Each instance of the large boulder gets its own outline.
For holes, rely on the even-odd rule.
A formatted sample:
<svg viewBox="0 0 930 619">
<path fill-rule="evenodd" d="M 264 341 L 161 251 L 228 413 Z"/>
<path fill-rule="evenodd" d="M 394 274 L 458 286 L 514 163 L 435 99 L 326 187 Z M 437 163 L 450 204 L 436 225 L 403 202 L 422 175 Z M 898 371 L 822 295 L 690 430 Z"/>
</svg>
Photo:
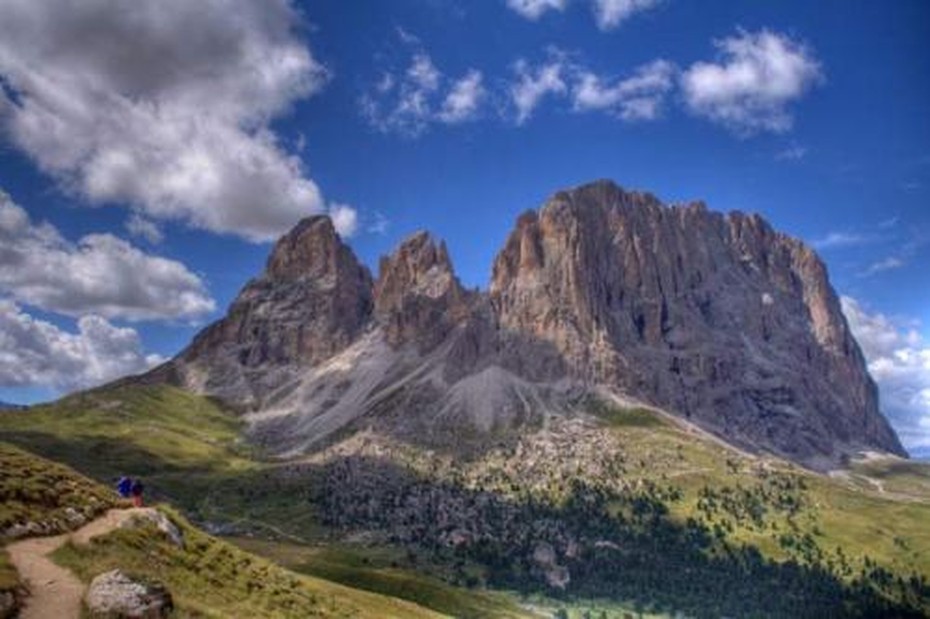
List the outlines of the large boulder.
<svg viewBox="0 0 930 619">
<path fill-rule="evenodd" d="M 92 581 L 85 598 L 86 605 L 92 617 L 106 617 L 110 619 L 156 619 L 168 616 L 173 608 L 171 595 L 165 588 L 159 585 L 145 584 L 135 581 L 119 570 L 114 570 L 97 575 Z"/>
</svg>

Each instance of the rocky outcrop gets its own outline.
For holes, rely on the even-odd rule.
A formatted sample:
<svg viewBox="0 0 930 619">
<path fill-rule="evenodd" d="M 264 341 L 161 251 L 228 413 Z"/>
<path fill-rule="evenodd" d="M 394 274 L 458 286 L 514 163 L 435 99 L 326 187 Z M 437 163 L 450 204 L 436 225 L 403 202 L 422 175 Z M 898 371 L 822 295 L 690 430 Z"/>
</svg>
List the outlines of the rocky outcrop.
<svg viewBox="0 0 930 619">
<path fill-rule="evenodd" d="M 816 465 L 817 458 L 834 459 L 847 449 L 870 446 L 902 454 L 899 442 L 878 409 L 876 391 L 819 258 L 801 242 L 776 232 L 758 215 L 711 213 L 701 202 L 668 208 L 649 194 L 626 192 L 607 181 L 556 194 L 539 212 L 524 213 L 495 262 L 490 295 L 501 325 L 554 344 L 564 357 L 572 377 L 587 384 L 600 384 L 677 412 L 743 446 L 764 448 Z"/>
<path fill-rule="evenodd" d="M 206 328 L 178 358 L 157 372 L 196 390 L 216 395 L 246 409 L 260 406 L 269 394 L 289 381 L 303 368 L 315 365 L 342 350 L 359 336 L 368 322 L 372 307 L 372 280 L 369 272 L 341 240 L 328 217 L 316 216 L 304 220 L 276 243 L 263 274 L 249 282 L 236 298 L 224 318 Z"/>
<path fill-rule="evenodd" d="M 147 526 L 153 526 L 160 532 L 174 545 L 180 548 L 184 548 L 184 540 L 183 535 L 180 530 L 166 515 L 159 511 L 154 509 L 149 509 L 134 514 L 120 523 L 119 527 L 123 529 L 134 529 Z"/>
<path fill-rule="evenodd" d="M 295 455 L 326 442 L 327 437 L 372 427 L 416 440 L 430 441 L 438 427 L 453 444 L 492 429 L 511 428 L 548 415 L 564 413 L 582 392 L 607 389 L 672 411 L 745 448 L 771 451 L 814 467 L 826 467 L 864 447 L 903 454 L 899 441 L 878 409 L 877 393 L 819 257 L 803 243 L 775 231 L 758 215 L 712 213 L 701 202 L 668 207 L 648 193 L 630 192 L 604 181 L 557 193 L 541 209 L 522 214 L 494 263 L 489 292 L 466 291 L 455 275 L 445 244 L 420 231 L 382 261 L 375 282 L 323 216 L 306 219 L 276 244 L 264 273 L 245 287 L 224 319 L 205 329 L 178 358 L 149 376 L 219 396 L 249 409 L 252 434 L 277 453 Z"/>
<path fill-rule="evenodd" d="M 381 259 L 378 279 L 374 289 L 375 317 L 384 330 L 387 342 L 392 346 L 397 347 L 410 342 L 415 343 L 421 352 L 428 352 L 445 339 L 451 330 L 469 316 L 469 296 L 455 276 L 445 243 L 437 243 L 427 232 L 419 232 L 406 239 L 394 253 Z"/>
<path fill-rule="evenodd" d="M 164 587 L 136 582 L 119 570 L 113 570 L 96 576 L 92 581 L 85 598 L 90 617 L 100 617 L 134 619 L 156 619 L 169 616 L 173 608 L 171 595 Z"/>
</svg>

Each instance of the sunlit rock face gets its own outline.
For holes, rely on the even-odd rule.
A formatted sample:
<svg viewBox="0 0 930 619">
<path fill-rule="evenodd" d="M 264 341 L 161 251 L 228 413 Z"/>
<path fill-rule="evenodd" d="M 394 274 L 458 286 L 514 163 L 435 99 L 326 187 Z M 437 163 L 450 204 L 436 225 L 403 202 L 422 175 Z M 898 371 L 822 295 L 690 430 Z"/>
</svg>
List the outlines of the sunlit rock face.
<svg viewBox="0 0 930 619">
<path fill-rule="evenodd" d="M 871 446 L 896 453 L 904 453 L 895 435 L 878 409 L 877 394 L 820 259 L 804 243 L 773 230 L 761 217 L 734 212 L 727 215 L 711 212 L 701 203 L 667 207 L 649 194 L 626 192 L 611 182 L 598 182 L 554 195 L 540 210 L 523 214 L 495 262 L 490 297 L 501 325 L 553 343 L 563 355 L 572 376 L 585 383 L 605 385 L 676 412 L 738 444 L 771 450 L 808 463 L 833 459 L 845 450 Z"/>
<path fill-rule="evenodd" d="M 288 455 L 314 449 L 332 435 L 366 427 L 449 448 L 492 432 L 497 438 L 552 415 L 574 415 L 573 403 L 592 390 L 607 390 L 665 408 L 746 449 L 774 452 L 821 469 L 862 448 L 903 454 L 899 441 L 879 411 L 876 390 L 819 257 L 803 243 L 773 230 L 761 217 L 736 212 L 725 215 L 709 211 L 701 202 L 667 207 L 650 194 L 626 191 L 611 182 L 601 181 L 557 193 L 538 210 L 522 214 L 494 263 L 488 292 L 466 291 L 456 276 L 445 244 L 422 231 L 409 237 L 389 256 L 382 258 L 376 281 L 341 240 L 326 217 L 306 218 L 275 245 L 264 273 L 246 285 L 224 318 L 201 332 L 186 351 L 150 376 L 223 398 L 249 412 L 254 435 L 273 450 Z"/>
</svg>

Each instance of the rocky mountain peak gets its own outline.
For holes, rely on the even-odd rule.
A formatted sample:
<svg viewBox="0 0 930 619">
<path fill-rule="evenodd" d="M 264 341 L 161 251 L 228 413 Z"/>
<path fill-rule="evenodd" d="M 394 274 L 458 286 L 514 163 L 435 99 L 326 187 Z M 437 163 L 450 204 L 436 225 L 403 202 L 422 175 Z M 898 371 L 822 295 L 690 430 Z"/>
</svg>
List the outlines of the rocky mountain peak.
<svg viewBox="0 0 930 619">
<path fill-rule="evenodd" d="M 667 409 L 737 445 L 756 451 L 770 451 L 813 467 L 827 468 L 860 448 L 904 454 L 899 441 L 878 408 L 877 391 L 843 315 L 824 265 L 810 247 L 777 231 L 757 214 L 712 212 L 702 202 L 665 206 L 652 194 L 626 190 L 606 180 L 555 193 L 540 209 L 523 212 L 494 262 L 489 292 L 466 291 L 456 276 L 445 244 L 424 231 L 413 234 L 381 260 L 376 282 L 323 216 L 305 219 L 275 245 L 264 273 L 247 284 L 223 319 L 205 329 L 169 367 L 184 385 L 260 411 L 269 421 L 257 422 L 253 431 L 288 454 L 311 447 L 333 433 L 365 423 L 414 441 L 439 434 L 459 440 L 463 423 L 482 429 L 505 429 L 550 415 L 570 414 L 579 394 L 607 391 Z"/>
<path fill-rule="evenodd" d="M 610 387 L 680 413 L 739 444 L 760 445 L 796 459 L 834 458 L 856 441 L 902 454 L 901 446 L 879 411 L 874 387 L 819 257 L 803 243 L 775 231 L 761 216 L 735 212 L 726 216 L 708 211 L 701 203 L 666 207 L 649 193 L 629 192 L 612 183 L 601 181 L 555 194 L 538 212 L 523 213 L 495 261 L 490 294 L 501 327 L 533 336 L 557 347 L 576 381 Z"/>
<path fill-rule="evenodd" d="M 428 232 L 420 231 L 410 236 L 400 244 L 393 254 L 382 257 L 374 290 L 375 316 L 384 329 L 389 343 L 394 346 L 414 341 L 424 351 L 438 344 L 456 324 L 468 315 L 469 296 L 455 275 L 444 241 L 437 242 Z"/>
<path fill-rule="evenodd" d="M 275 280 L 291 280 L 300 278 L 333 279 L 344 262 L 352 262 L 351 250 L 343 244 L 336 231 L 330 218 L 324 214 L 305 218 L 275 243 L 267 261 L 265 276 Z"/>
<path fill-rule="evenodd" d="M 231 305 L 225 317 L 204 329 L 171 365 L 172 374 L 181 376 L 180 382 L 197 390 L 214 394 L 246 408 L 260 406 L 266 397 L 303 368 L 319 363 L 345 348 L 362 332 L 369 320 L 372 308 L 372 278 L 367 268 L 359 262 L 350 248 L 342 242 L 328 216 L 312 216 L 301 221 L 274 245 L 263 274 L 247 283 Z"/>
</svg>

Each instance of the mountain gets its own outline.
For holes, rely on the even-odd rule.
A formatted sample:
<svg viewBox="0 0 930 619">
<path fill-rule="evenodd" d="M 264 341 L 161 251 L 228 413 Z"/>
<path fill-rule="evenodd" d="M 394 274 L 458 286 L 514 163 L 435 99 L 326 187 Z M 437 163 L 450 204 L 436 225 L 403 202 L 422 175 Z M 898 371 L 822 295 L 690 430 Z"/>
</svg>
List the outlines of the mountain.
<svg viewBox="0 0 930 619">
<path fill-rule="evenodd" d="M 252 436 L 277 455 L 296 455 L 320 448 L 336 437 L 366 428 L 433 447 L 480 450 L 486 434 L 515 438 L 521 427 L 572 411 L 587 395 L 609 393 L 666 409 L 743 449 L 777 454 L 816 469 L 828 469 L 863 449 L 907 455 L 879 409 L 877 392 L 821 261 L 807 245 L 775 230 L 759 215 L 712 213 L 700 202 L 667 207 L 649 193 L 627 191 L 609 181 L 600 181 L 556 193 L 540 209 L 522 214 L 495 261 L 488 291 L 466 290 L 458 280 L 445 244 L 422 231 L 411 236 L 381 262 L 375 279 L 322 215 L 304 220 L 275 244 L 263 273 L 244 287 L 224 318 L 204 329 L 180 355 L 146 377 L 220 398 L 246 412 Z"/>
<path fill-rule="evenodd" d="M 556 194 L 538 210 L 522 214 L 495 261 L 487 291 L 462 286 L 445 243 L 422 231 L 411 235 L 370 274 L 323 216 L 305 219 L 275 245 L 263 272 L 246 284 L 225 317 L 203 330 L 179 356 L 149 373 L 30 408 L 21 414 L 0 415 L 0 438 L 107 483 L 122 473 L 145 479 L 152 500 L 172 502 L 198 527 L 304 574 L 399 598 L 443 614 L 465 617 L 677 615 L 700 617 L 922 617 L 930 613 L 930 467 L 898 457 L 900 444 L 879 413 L 876 394 L 818 257 L 801 243 L 774 231 L 758 216 L 713 214 L 700 204 L 664 206 L 653 197 L 600 182 Z M 90 547 L 78 566 L 110 552 Z"/>
</svg>

